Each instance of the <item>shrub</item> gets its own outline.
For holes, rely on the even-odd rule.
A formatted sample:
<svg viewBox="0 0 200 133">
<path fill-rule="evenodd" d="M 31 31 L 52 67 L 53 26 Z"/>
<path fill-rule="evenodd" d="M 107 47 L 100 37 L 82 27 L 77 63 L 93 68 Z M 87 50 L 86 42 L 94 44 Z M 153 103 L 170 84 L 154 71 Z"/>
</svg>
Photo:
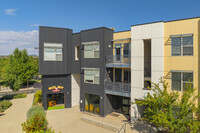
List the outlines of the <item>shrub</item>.
<svg viewBox="0 0 200 133">
<path fill-rule="evenodd" d="M 36 104 L 37 103 L 41 103 L 42 99 L 42 91 L 40 90 L 36 92 L 34 96 Z"/>
<path fill-rule="evenodd" d="M 0 99 L 3 100 L 9 100 L 14 99 L 12 98 L 16 95 L 12 94 L 14 95 L 5 95 Z"/>
<path fill-rule="evenodd" d="M 0 102 L 0 112 L 3 112 L 7 109 L 13 104 L 9 101 L 3 100 L 5 101 Z"/>
<path fill-rule="evenodd" d="M 42 130 L 46 130 L 47 128 L 48 122 L 47 124 L 46 115 L 44 115 L 40 113 L 36 113 L 36 114 L 30 116 L 26 121 L 27 122 L 22 123 L 23 131 L 30 132 L 34 132 Z"/>
<path fill-rule="evenodd" d="M 35 105 L 36 106 L 34 106 L 30 109 L 28 110 L 27 114 L 27 118 L 26 122 L 25 122 L 21 124 L 23 129 L 23 131 L 30 132 L 34 132 L 38 131 L 45 130 L 47 129 L 47 125 L 48 125 L 46 118 L 46 114 L 43 108 L 43 107 Z"/>
<path fill-rule="evenodd" d="M 23 93 L 25 94 L 18 94 L 13 97 L 13 99 L 22 98 L 28 97 L 27 96 L 27 94 Z"/>
<path fill-rule="evenodd" d="M 27 118 L 28 118 L 38 113 L 43 114 L 41 115 L 46 115 L 44 110 L 43 107 L 36 105 L 33 106 L 33 107 L 28 110 L 27 114 Z"/>
</svg>

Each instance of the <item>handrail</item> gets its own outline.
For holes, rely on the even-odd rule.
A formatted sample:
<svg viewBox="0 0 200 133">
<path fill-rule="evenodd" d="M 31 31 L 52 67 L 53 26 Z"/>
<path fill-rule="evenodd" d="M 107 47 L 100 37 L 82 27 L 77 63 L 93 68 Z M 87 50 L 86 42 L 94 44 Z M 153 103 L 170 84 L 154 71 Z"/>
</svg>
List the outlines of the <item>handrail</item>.
<svg viewBox="0 0 200 133">
<path fill-rule="evenodd" d="M 123 92 L 130 93 L 131 85 L 130 83 L 125 83 L 111 82 L 105 82 L 105 84 L 106 90 L 110 90 Z"/>
<path fill-rule="evenodd" d="M 117 131 L 117 133 L 121 133 L 121 131 L 125 131 L 122 133 L 126 133 L 126 124 L 128 123 L 124 123 L 121 128 Z"/>
<path fill-rule="evenodd" d="M 106 55 L 106 63 L 112 63 L 116 64 L 114 63 L 119 64 L 130 64 L 131 62 L 131 57 L 130 56 L 116 55 Z"/>
</svg>

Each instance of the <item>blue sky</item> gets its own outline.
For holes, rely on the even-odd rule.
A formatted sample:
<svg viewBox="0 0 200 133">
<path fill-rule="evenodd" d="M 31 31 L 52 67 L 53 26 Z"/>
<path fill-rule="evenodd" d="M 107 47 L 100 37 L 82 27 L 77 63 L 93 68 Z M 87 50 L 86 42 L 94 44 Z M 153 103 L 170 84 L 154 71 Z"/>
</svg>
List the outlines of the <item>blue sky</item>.
<svg viewBox="0 0 200 133">
<path fill-rule="evenodd" d="M 17 46 L 21 49 L 25 48 L 28 49 L 29 54 L 36 54 L 38 51 L 33 48 L 38 45 L 38 26 L 41 25 L 46 26 L 63 27 L 73 29 L 74 32 L 78 32 L 81 30 L 104 26 L 108 27 L 112 27 L 116 28 L 116 31 L 126 30 L 130 30 L 131 25 L 155 21 L 166 20 L 171 20 L 192 17 L 200 16 L 200 7 L 199 9 L 200 1 L 198 0 L 132 0 L 0 0 L 0 55 L 5 55 L 10 54 Z"/>
</svg>

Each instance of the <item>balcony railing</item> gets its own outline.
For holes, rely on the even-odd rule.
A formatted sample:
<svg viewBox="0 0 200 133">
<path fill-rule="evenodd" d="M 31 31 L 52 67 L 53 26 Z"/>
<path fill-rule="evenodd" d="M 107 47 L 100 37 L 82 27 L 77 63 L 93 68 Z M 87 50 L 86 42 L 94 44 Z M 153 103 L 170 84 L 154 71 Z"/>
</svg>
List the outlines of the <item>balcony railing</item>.
<svg viewBox="0 0 200 133">
<path fill-rule="evenodd" d="M 105 82 L 105 89 L 107 94 L 110 94 L 122 96 L 130 97 L 131 88 L 131 84 L 129 83 L 125 83 L 111 82 Z"/>
<path fill-rule="evenodd" d="M 130 68 L 131 63 L 131 59 L 130 56 L 114 55 L 116 56 L 112 55 L 107 55 L 106 58 L 106 67 L 117 67 Z"/>
</svg>

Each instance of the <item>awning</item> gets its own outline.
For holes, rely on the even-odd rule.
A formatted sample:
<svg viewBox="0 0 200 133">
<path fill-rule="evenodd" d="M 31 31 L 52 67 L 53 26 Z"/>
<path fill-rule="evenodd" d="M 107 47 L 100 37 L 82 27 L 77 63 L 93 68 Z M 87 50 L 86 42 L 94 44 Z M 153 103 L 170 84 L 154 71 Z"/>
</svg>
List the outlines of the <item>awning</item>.
<svg viewBox="0 0 200 133">
<path fill-rule="evenodd" d="M 122 41 L 127 40 L 131 40 L 131 38 L 124 38 L 126 39 L 122 39 L 110 40 L 113 41 Z"/>
<path fill-rule="evenodd" d="M 193 36 L 192 32 L 191 34 L 180 34 L 174 35 L 170 35 L 171 38 L 176 37 L 182 37 Z"/>
<path fill-rule="evenodd" d="M 170 70 L 170 72 L 184 72 L 189 73 L 193 73 L 193 71 L 191 70 Z"/>
<path fill-rule="evenodd" d="M 92 41 L 90 42 L 82 42 L 81 44 L 85 45 L 90 44 L 100 44 L 99 41 Z"/>
</svg>

